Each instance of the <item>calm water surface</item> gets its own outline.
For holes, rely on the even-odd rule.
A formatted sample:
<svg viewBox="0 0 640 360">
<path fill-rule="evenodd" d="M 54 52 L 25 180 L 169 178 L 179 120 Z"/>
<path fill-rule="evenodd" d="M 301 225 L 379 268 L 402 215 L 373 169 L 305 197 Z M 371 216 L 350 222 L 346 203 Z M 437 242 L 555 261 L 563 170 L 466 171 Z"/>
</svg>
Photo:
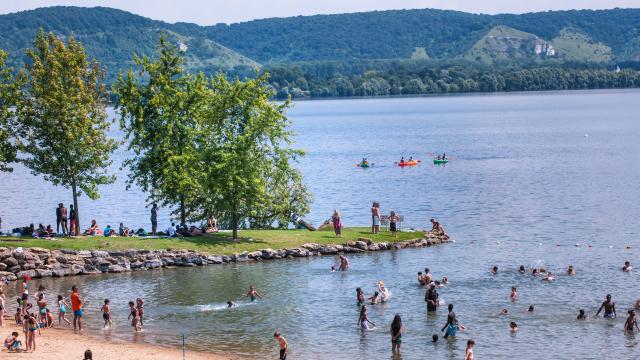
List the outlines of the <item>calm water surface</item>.
<svg viewBox="0 0 640 360">
<path fill-rule="evenodd" d="M 477 359 L 603 358 L 634 359 L 640 355 L 639 338 L 623 335 L 622 327 L 627 310 L 638 296 L 639 272 L 623 273 L 619 270 L 626 259 L 639 266 L 640 198 L 640 91 L 598 91 L 451 97 L 298 102 L 291 112 L 299 146 L 308 152 L 300 167 L 315 198 L 309 219 L 318 224 L 338 207 L 347 226 L 368 224 L 370 202 L 381 201 L 383 213 L 394 209 L 405 215 L 408 226 L 425 227 L 429 217 L 438 217 L 457 242 L 439 247 L 353 256 L 349 273 L 329 273 L 332 257 L 191 269 L 174 269 L 118 275 L 42 280 L 54 295 L 76 282 L 89 300 L 87 321 L 98 336 L 179 346 L 181 333 L 186 333 L 188 348 L 205 351 L 223 351 L 260 359 L 273 358 L 278 347 L 271 334 L 279 328 L 291 344 L 291 358 L 318 359 L 391 358 L 388 327 L 395 313 L 402 314 L 406 332 L 403 338 L 403 359 L 462 359 L 467 338 L 475 338 Z M 0 199 L 4 205 L 3 227 L 52 217 L 54 204 L 69 197 L 66 191 L 52 188 L 19 168 L 12 175 L 0 175 Z M 84 213 L 110 223 L 123 221 L 146 227 L 148 210 L 144 208 L 144 193 L 123 190 L 123 175 L 117 184 L 104 188 L 102 200 L 82 203 Z M 452 284 L 440 290 L 441 299 L 454 304 L 460 321 L 468 328 L 453 341 L 431 344 L 431 338 L 447 322 L 445 308 L 427 315 L 423 289 L 416 285 L 415 274 L 428 266 L 437 278 L 448 276 Z M 393 293 L 390 303 L 370 308 L 369 318 L 379 326 L 374 331 L 359 332 L 354 288 L 363 287 L 369 296 L 377 280 L 384 280 Z M 134 337 L 127 325 L 127 301 L 137 296 L 146 298 L 147 331 Z M 559 273 L 572 263 L 579 273 L 574 277 L 560 276 L 550 284 L 515 271 L 518 265 L 542 266 Z M 607 292 L 613 295 L 620 319 L 609 321 L 594 318 L 578 323 L 574 318 L 581 307 L 593 316 Z M 117 327 L 107 332 L 97 330 L 101 321 L 98 310 L 104 297 L 111 298 Z M 267 295 L 264 300 L 251 304 L 241 297 L 252 283 Z M 402 169 L 392 165 L 403 155 L 425 160 L 421 166 Z M 445 152 L 453 159 L 446 167 L 431 166 L 429 153 Z M 363 156 L 376 164 L 368 170 L 354 167 Z M 509 301 L 510 286 L 518 286 L 519 298 L 515 304 Z M 515 336 L 509 333 L 508 322 L 517 321 L 521 330 Z M 238 308 L 223 309 L 227 299 L 238 300 Z M 498 276 L 489 276 L 488 269 L 495 264 L 501 269 Z M 498 316 L 500 309 L 509 308 L 510 316 Z M 531 303 L 537 308 L 533 314 L 526 311 Z"/>
</svg>

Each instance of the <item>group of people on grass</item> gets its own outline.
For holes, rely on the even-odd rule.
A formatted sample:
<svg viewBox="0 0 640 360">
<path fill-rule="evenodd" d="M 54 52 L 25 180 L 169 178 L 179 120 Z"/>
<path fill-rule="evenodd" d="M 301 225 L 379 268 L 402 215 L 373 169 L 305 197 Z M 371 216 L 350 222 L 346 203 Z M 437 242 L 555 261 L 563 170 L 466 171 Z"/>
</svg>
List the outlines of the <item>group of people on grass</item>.
<svg viewBox="0 0 640 360">
<path fill-rule="evenodd" d="M 9 351 L 22 352 L 20 351 L 32 352 L 36 351 L 36 338 L 47 329 L 63 325 L 69 326 L 73 325 L 74 332 L 83 330 L 83 309 L 85 304 L 76 285 L 72 286 L 70 296 L 70 307 L 64 295 L 57 295 L 54 305 L 57 309 L 57 323 L 50 304 L 45 295 L 45 289 L 41 284 L 33 297 L 29 292 L 31 279 L 27 277 L 22 280 L 22 294 L 17 299 L 17 304 L 14 318 L 16 325 L 21 326 L 25 339 L 25 344 L 23 344 L 19 333 L 14 331 L 4 341 L 4 348 Z M 130 313 L 128 319 L 136 332 L 143 330 L 144 302 L 141 298 L 137 298 L 135 302 L 129 302 Z M 112 327 L 112 317 L 110 300 L 106 298 L 100 309 L 104 323 L 104 329 Z M 4 287 L 4 282 L 0 282 L 0 327 L 4 327 L 4 317 L 6 310 Z M 67 320 L 67 314 L 70 310 L 73 314 L 73 321 Z M 35 300 L 35 305 L 31 302 Z"/>
<path fill-rule="evenodd" d="M 380 206 L 379 202 L 373 202 L 371 209 L 372 224 L 371 229 L 372 234 L 378 234 L 380 230 L 381 219 L 382 215 L 381 216 Z M 339 210 L 335 209 L 330 220 L 334 230 L 336 238 L 342 237 L 341 231 L 343 226 Z M 397 237 L 398 227 L 398 223 L 400 220 L 400 216 L 396 212 L 392 210 L 387 218 L 389 223 L 389 229 L 393 237 Z M 431 219 L 432 223 L 435 220 Z M 441 231 L 444 233 L 444 230 Z"/>
<path fill-rule="evenodd" d="M 213 214 L 207 219 L 207 225 L 200 227 L 183 225 L 177 225 L 174 223 L 163 232 L 158 232 L 158 206 L 154 203 L 151 209 L 151 216 L 150 217 L 152 228 L 150 233 L 146 232 L 142 227 L 136 230 L 132 227 L 126 226 L 121 222 L 118 228 L 112 227 L 109 223 L 106 227 L 102 228 L 95 219 L 91 219 L 91 225 L 79 234 L 86 236 L 125 237 L 136 236 L 150 236 L 162 235 L 172 237 L 178 237 L 199 236 L 209 233 L 214 233 L 218 232 L 218 224 L 217 220 Z M 59 203 L 56 209 L 56 229 L 54 230 L 51 225 L 44 226 L 42 223 L 36 228 L 32 222 L 29 226 L 13 228 L 11 233 L 16 236 L 34 237 L 41 238 L 51 238 L 57 235 L 69 236 L 76 234 L 77 224 L 77 217 L 73 205 L 69 205 L 70 211 L 65 207 L 63 203 Z"/>
</svg>

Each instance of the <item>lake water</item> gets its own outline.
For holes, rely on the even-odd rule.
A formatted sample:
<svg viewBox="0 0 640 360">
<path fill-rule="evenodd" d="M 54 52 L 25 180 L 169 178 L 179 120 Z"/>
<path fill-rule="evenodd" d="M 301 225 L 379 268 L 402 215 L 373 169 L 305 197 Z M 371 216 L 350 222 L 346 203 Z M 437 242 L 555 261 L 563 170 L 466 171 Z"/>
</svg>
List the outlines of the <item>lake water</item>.
<svg viewBox="0 0 640 360">
<path fill-rule="evenodd" d="M 332 257 L 187 269 L 173 269 L 117 275 L 42 280 L 54 295 L 77 283 L 89 301 L 87 320 L 98 336 L 179 346 L 184 332 L 189 349 L 226 352 L 261 359 L 274 358 L 278 347 L 271 334 L 280 329 L 291 345 L 291 358 L 318 359 L 391 358 L 388 328 L 395 312 L 404 316 L 403 359 L 462 359 L 467 338 L 476 339 L 475 355 L 480 359 L 600 358 L 637 359 L 640 338 L 622 334 L 626 311 L 638 296 L 639 272 L 624 273 L 619 270 L 625 259 L 640 267 L 638 252 L 640 228 L 640 90 L 466 96 L 298 102 L 290 112 L 300 145 L 308 154 L 299 165 L 315 198 L 309 219 L 316 223 L 328 218 L 335 207 L 341 210 L 346 225 L 368 225 L 370 202 L 379 201 L 384 212 L 395 210 L 406 216 L 406 226 L 425 227 L 430 217 L 438 217 L 457 242 L 443 246 L 353 256 L 349 273 L 329 273 Z M 14 174 L 0 176 L 3 226 L 52 217 L 54 204 L 69 195 L 17 169 Z M 121 181 L 104 189 L 102 200 L 82 203 L 85 215 L 114 223 L 124 220 L 145 226 L 144 193 L 123 190 Z M 423 288 L 416 286 L 416 273 L 428 266 L 437 278 L 447 276 L 452 284 L 439 290 L 442 299 L 455 305 L 458 318 L 468 329 L 455 340 L 431 344 L 431 337 L 446 323 L 446 308 L 427 315 Z M 362 334 L 356 325 L 355 287 L 363 287 L 369 296 L 377 280 L 384 280 L 393 293 L 390 303 L 369 308 L 369 317 L 378 327 Z M 126 323 L 127 302 L 137 296 L 146 298 L 147 331 L 134 337 Z M 593 316 L 607 292 L 616 300 L 619 319 L 575 321 L 579 308 Z M 542 266 L 560 274 L 571 263 L 577 270 L 576 277 L 560 276 L 551 284 L 515 270 L 519 265 Z M 104 297 L 111 298 L 117 327 L 107 332 L 97 330 L 101 321 L 98 310 Z M 254 304 L 244 301 L 241 296 L 252 283 L 267 296 Z M 423 159 L 422 165 L 405 169 L 392 165 L 402 156 Z M 446 152 L 452 160 L 445 166 L 432 166 L 430 153 Z M 363 156 L 376 164 L 368 170 L 354 166 Z M 511 286 L 518 286 L 519 298 L 514 304 L 508 300 Z M 239 307 L 227 311 L 223 306 L 228 299 L 238 300 Z M 516 321 L 522 330 L 514 335 L 509 333 L 509 321 Z M 489 267 L 499 265 L 499 276 L 489 276 Z M 507 316 L 497 315 L 503 307 L 510 310 Z M 536 305 L 534 314 L 526 311 L 530 304 Z"/>
</svg>

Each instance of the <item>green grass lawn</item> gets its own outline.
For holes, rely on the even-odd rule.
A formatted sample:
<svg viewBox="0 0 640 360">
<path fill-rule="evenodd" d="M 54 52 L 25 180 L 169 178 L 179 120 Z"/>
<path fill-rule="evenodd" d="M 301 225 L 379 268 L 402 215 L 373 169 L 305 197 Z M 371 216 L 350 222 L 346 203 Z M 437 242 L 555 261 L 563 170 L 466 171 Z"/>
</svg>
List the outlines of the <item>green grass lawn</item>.
<svg viewBox="0 0 640 360">
<path fill-rule="evenodd" d="M 351 240 L 356 240 L 361 237 L 368 238 L 376 242 L 389 242 L 419 238 L 423 236 L 423 231 L 409 232 L 399 232 L 394 240 L 390 232 L 382 230 L 380 234 L 374 235 L 370 233 L 370 228 L 343 228 L 343 238 L 335 238 L 333 231 L 283 230 L 243 230 L 239 232 L 240 239 L 233 241 L 230 233 L 220 233 L 210 236 L 199 237 L 150 239 L 135 237 L 105 237 L 101 236 L 70 238 L 57 238 L 53 240 L 26 238 L 0 238 L 0 247 L 38 247 L 48 249 L 103 250 L 145 249 L 152 250 L 179 249 L 194 250 L 202 253 L 211 254 L 226 255 L 268 248 L 279 249 L 297 247 L 305 243 L 332 244 L 342 244 Z"/>
</svg>

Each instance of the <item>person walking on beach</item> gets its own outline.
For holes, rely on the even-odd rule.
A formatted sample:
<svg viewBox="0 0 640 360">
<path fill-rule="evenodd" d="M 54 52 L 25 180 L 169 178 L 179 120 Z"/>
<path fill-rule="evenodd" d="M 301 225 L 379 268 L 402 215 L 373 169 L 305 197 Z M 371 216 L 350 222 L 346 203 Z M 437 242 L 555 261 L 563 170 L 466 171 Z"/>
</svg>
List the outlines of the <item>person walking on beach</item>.
<svg viewBox="0 0 640 360">
<path fill-rule="evenodd" d="M 617 317 L 615 309 L 615 304 L 612 300 L 612 298 L 610 294 L 606 294 L 606 299 L 602 304 L 595 316 L 597 317 L 602 310 L 604 309 L 604 318 L 613 318 Z"/>
<path fill-rule="evenodd" d="M 380 216 L 379 203 L 375 202 L 374 202 L 371 209 L 372 219 L 372 233 L 374 234 L 378 234 L 380 225 Z"/>
<path fill-rule="evenodd" d="M 82 318 L 83 314 L 82 312 L 83 302 L 81 298 L 77 287 L 73 284 L 72 289 L 71 297 L 72 309 L 74 314 L 73 323 L 74 329 L 74 333 L 77 329 L 82 333 Z"/>
<path fill-rule="evenodd" d="M 62 295 L 58 295 L 57 300 L 58 298 L 58 303 L 59 315 L 58 320 L 59 318 L 59 326 L 63 320 L 64 321 L 68 324 L 66 325 L 71 325 L 70 321 L 66 319 L 66 312 L 69 307 Z"/>
<path fill-rule="evenodd" d="M 341 219 L 339 211 L 335 209 L 331 219 L 332 221 L 333 226 L 335 234 L 336 239 L 337 238 L 341 237 L 341 227 L 342 229 Z"/>
<path fill-rule="evenodd" d="M 402 340 L 402 336 L 403 328 L 400 314 L 396 314 L 392 322 L 391 327 L 391 332 L 392 352 L 400 354 L 400 349 Z"/>
<path fill-rule="evenodd" d="M 155 203 L 153 203 L 151 210 L 151 217 L 152 231 L 152 235 L 155 236 L 156 236 L 157 230 L 157 204 Z"/>
<path fill-rule="evenodd" d="M 285 338 L 277 331 L 274 334 L 274 338 L 278 341 L 279 345 L 279 359 L 282 360 L 286 360 L 286 358 L 288 354 L 288 344 Z"/>
</svg>

